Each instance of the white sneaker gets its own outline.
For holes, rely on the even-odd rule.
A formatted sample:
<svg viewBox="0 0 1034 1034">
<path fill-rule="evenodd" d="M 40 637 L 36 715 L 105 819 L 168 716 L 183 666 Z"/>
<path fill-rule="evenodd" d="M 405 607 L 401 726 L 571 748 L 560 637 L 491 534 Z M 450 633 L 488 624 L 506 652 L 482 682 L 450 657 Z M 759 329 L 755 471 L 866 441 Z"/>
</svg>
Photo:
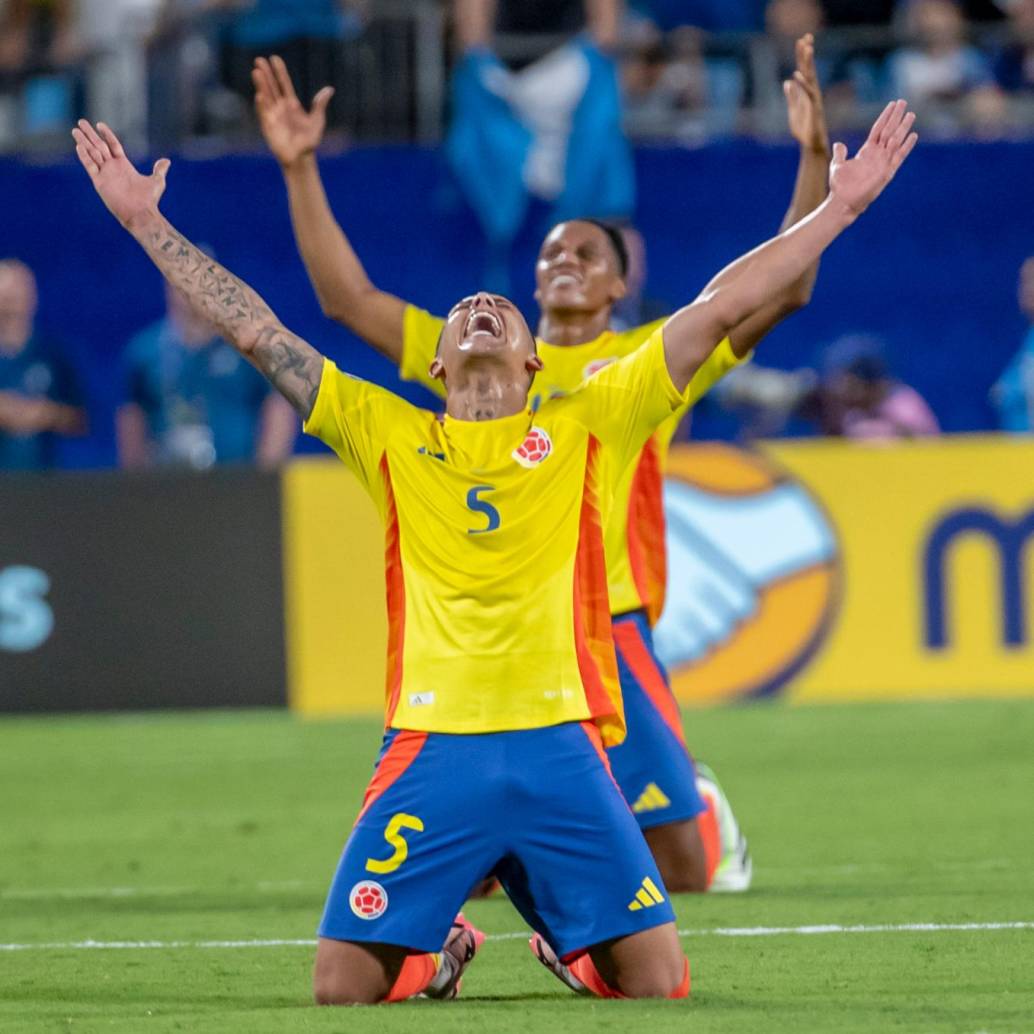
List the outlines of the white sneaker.
<svg viewBox="0 0 1034 1034">
<path fill-rule="evenodd" d="M 722 853 L 708 891 L 729 893 L 746 891 L 752 883 L 752 862 L 747 841 L 736 820 L 728 800 L 713 771 L 708 766 L 696 761 L 697 783 L 700 794 L 714 802 Z"/>
</svg>

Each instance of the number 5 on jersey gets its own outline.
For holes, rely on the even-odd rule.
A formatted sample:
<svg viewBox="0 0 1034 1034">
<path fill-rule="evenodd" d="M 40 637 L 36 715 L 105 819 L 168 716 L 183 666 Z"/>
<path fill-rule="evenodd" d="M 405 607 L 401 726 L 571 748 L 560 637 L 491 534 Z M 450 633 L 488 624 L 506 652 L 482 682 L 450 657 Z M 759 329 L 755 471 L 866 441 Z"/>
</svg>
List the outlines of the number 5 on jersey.
<svg viewBox="0 0 1034 1034">
<path fill-rule="evenodd" d="M 467 530 L 469 535 L 481 534 L 494 531 L 500 527 L 501 521 L 500 513 L 496 507 L 481 497 L 483 493 L 494 491 L 495 486 L 489 485 L 477 485 L 468 490 L 466 504 L 468 509 L 475 513 L 484 515 L 487 519 L 487 526 L 470 528 Z"/>
</svg>

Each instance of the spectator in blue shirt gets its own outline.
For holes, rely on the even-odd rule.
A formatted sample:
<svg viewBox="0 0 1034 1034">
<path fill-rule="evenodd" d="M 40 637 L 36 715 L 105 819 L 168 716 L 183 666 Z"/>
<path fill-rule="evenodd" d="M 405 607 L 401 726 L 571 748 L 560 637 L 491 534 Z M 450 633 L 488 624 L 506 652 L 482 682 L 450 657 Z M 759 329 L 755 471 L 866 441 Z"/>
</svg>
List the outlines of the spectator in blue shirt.
<svg viewBox="0 0 1034 1034">
<path fill-rule="evenodd" d="M 917 106 L 962 100 L 975 91 L 989 87 L 992 81 L 989 65 L 981 53 L 966 42 L 966 25 L 963 12 L 956 0 L 911 0 L 907 7 L 907 27 L 916 44 L 900 50 L 891 59 L 890 70 L 894 95 L 904 97 Z"/>
<path fill-rule="evenodd" d="M 1023 343 L 1009 365 L 992 388 L 991 398 L 999 413 L 1000 426 L 1006 431 L 1030 433 L 1034 428 L 1034 255 L 1026 260 L 1021 269 L 1018 293 L 1020 308 L 1030 324 Z"/>
<path fill-rule="evenodd" d="M 0 261 L 0 470 L 40 470 L 55 467 L 58 436 L 83 434 L 86 423 L 76 378 L 70 365 L 53 341 L 36 331 L 37 288 L 34 275 L 27 266 L 16 260 Z"/>
<path fill-rule="evenodd" d="M 118 412 L 117 423 L 120 464 L 129 470 L 161 465 L 206 469 L 220 463 L 256 463 L 265 469 L 277 466 L 292 453 L 298 423 L 288 403 L 269 389 L 264 379 L 206 323 L 198 319 L 176 290 L 166 288 L 167 313 L 165 318 L 140 332 L 129 344 L 125 358 L 127 400 Z"/>
<path fill-rule="evenodd" d="M 1012 94 L 1023 94 L 1034 99 L 1034 0 L 1016 0 L 1009 9 L 1012 43 L 998 54 L 994 63 L 994 72 L 997 83 L 1006 92 Z"/>
</svg>

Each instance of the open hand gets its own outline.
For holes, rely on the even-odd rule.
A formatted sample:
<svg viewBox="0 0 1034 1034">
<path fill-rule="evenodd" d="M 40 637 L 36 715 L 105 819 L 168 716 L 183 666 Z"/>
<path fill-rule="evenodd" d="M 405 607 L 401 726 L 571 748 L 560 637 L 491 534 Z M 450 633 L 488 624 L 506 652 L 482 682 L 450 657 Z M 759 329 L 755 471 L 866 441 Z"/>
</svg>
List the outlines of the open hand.
<svg viewBox="0 0 1034 1034">
<path fill-rule="evenodd" d="M 829 150 L 829 139 L 824 110 L 823 98 L 815 65 L 813 34 L 808 33 L 798 39 L 795 46 L 796 68 L 793 77 L 784 81 L 783 88 L 787 102 L 790 133 L 802 148 L 827 154 Z"/>
<path fill-rule="evenodd" d="M 111 213 L 127 228 L 140 217 L 156 212 L 166 184 L 166 176 L 170 163 L 168 159 L 161 159 L 156 162 L 150 175 L 142 175 L 128 159 L 116 135 L 105 123 L 98 123 L 96 127 L 82 118 L 71 132 L 76 144 L 77 156 L 89 175 L 97 192 Z"/>
<path fill-rule="evenodd" d="M 865 143 L 853 159 L 848 159 L 846 146 L 842 143 L 834 144 L 830 173 L 830 194 L 854 216 L 860 215 L 879 195 L 890 182 L 917 142 L 917 134 L 911 131 L 915 118 L 914 113 L 907 111 L 907 103 L 902 99 L 888 104 L 873 126 Z"/>
<path fill-rule="evenodd" d="M 327 85 L 318 91 L 313 100 L 311 110 L 306 111 L 297 96 L 284 61 L 277 55 L 270 59 L 258 57 L 252 70 L 252 79 L 255 86 L 255 106 L 262 134 L 272 152 L 282 166 L 291 165 L 301 157 L 314 151 L 322 139 L 326 124 L 326 108 L 335 90 Z"/>
</svg>

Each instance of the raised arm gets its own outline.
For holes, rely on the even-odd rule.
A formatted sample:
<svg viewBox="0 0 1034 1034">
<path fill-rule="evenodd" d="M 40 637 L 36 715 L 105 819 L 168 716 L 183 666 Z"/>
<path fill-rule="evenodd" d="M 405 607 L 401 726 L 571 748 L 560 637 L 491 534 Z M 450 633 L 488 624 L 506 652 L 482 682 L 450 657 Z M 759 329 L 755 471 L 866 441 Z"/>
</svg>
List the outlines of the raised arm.
<svg viewBox="0 0 1034 1034">
<path fill-rule="evenodd" d="M 815 212 L 736 262 L 740 272 L 720 279 L 718 287 L 705 289 L 695 302 L 673 315 L 663 327 L 666 362 L 675 385 L 682 391 L 718 342 L 800 278 L 830 244 L 865 211 L 889 183 L 914 146 L 918 137 L 911 130 L 914 119 L 903 100 L 889 103 L 873 127 L 865 144 L 854 159 L 848 160 L 846 147 L 841 142 L 834 146 L 829 182 L 830 194 Z"/>
<path fill-rule="evenodd" d="M 226 339 L 268 378 L 304 419 L 311 413 L 322 373 L 323 358 L 314 348 L 283 326 L 260 296 L 221 265 L 216 263 L 175 230 L 158 209 L 170 163 L 166 158 L 157 161 L 150 176 L 143 176 L 131 165 L 113 131 L 101 122 L 96 128 L 83 119 L 72 132 L 79 158 L 105 205 L 142 247 L 168 281 L 185 296 L 198 314 L 213 324 Z"/>
<path fill-rule="evenodd" d="M 295 240 L 324 314 L 344 325 L 398 365 L 402 358 L 404 300 L 374 287 L 330 208 L 318 169 L 315 151 L 324 133 L 327 105 L 335 91 L 326 86 L 317 93 L 308 112 L 300 103 L 283 60 L 275 56 L 270 59 L 258 58 L 251 74 L 256 89 L 255 106 L 263 136 L 280 165 L 287 190 Z"/>
<path fill-rule="evenodd" d="M 785 81 L 783 87 L 787 102 L 789 128 L 800 149 L 798 168 L 791 202 L 780 228 L 781 233 L 814 211 L 827 196 L 830 155 L 830 148 L 822 95 L 814 60 L 814 37 L 809 32 L 796 41 L 796 69 L 792 78 Z M 816 259 L 801 276 L 761 309 L 731 331 L 729 335 L 734 353 L 741 357 L 746 356 L 770 330 L 785 318 L 809 303 L 820 266 Z M 741 274 L 752 259 L 753 252 L 723 269 L 706 287 L 705 291 L 714 290 Z"/>
</svg>

